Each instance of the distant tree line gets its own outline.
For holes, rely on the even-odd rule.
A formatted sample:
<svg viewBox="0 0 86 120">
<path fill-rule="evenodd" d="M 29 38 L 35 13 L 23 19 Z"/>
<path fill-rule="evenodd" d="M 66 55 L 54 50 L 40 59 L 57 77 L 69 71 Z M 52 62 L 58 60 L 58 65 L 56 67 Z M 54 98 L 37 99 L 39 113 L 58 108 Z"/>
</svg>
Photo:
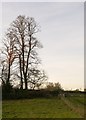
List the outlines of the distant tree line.
<svg viewBox="0 0 86 120">
<path fill-rule="evenodd" d="M 6 90 L 7 89 L 3 89 L 2 99 L 4 100 L 5 99 L 25 99 L 40 98 L 48 98 L 59 97 L 59 94 L 63 94 L 64 92 L 64 91 L 59 83 L 53 83 L 49 82 L 42 85 L 45 85 L 45 87 L 38 89 L 26 89 L 28 90 L 24 89 L 20 89 L 15 87 L 16 88 L 14 88 L 9 91 L 9 89 L 8 90 L 7 92 Z M 8 91 L 10 92 L 8 94 Z"/>
</svg>

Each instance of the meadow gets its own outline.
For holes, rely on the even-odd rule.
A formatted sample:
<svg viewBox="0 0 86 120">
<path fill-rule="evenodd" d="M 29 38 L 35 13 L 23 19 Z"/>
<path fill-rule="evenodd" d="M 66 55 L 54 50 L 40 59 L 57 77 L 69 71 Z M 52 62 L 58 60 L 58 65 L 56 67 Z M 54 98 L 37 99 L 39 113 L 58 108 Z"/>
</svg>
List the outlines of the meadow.
<svg viewBox="0 0 86 120">
<path fill-rule="evenodd" d="M 2 117 L 5 118 L 83 118 L 84 116 L 84 97 L 79 97 L 81 96 L 75 97 L 70 96 L 72 97 L 67 97 L 57 98 L 59 97 L 53 98 L 41 98 L 31 99 L 15 100 L 4 100 L 2 104 Z"/>
</svg>

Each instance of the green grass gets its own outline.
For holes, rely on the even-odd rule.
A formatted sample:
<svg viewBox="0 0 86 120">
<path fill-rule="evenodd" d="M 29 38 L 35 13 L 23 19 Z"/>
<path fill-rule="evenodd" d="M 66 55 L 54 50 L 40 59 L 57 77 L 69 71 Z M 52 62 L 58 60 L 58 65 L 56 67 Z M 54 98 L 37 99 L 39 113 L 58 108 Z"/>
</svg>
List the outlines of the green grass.
<svg viewBox="0 0 86 120">
<path fill-rule="evenodd" d="M 79 97 L 71 96 L 73 97 L 68 97 L 63 99 L 64 102 L 74 111 L 75 111 L 76 115 L 78 112 L 83 118 L 84 116 L 84 105 L 85 107 L 84 97 L 81 97 L 77 96 Z"/>
<path fill-rule="evenodd" d="M 73 97 L 68 97 L 68 99 L 72 102 L 77 105 L 82 106 L 85 104 L 86 104 L 84 101 L 84 99 L 85 101 L 84 96 L 78 97 L 80 96 L 71 96 Z"/>
<path fill-rule="evenodd" d="M 81 117 L 80 113 L 75 114 L 77 113 L 69 106 L 64 102 L 64 100 L 56 98 L 52 98 L 54 99 L 36 99 L 20 100 L 15 100 L 3 101 L 2 108 L 3 108 L 2 111 L 3 109 L 2 117 L 5 118 L 82 118 L 82 115 Z"/>
<path fill-rule="evenodd" d="M 81 96 L 79 97 L 79 96 L 68 97 L 67 99 L 71 102 L 75 110 L 76 109 L 77 112 L 80 113 L 81 116 L 84 116 L 84 109 L 86 105 L 86 102 L 85 102 L 86 100 L 84 96 Z M 77 109 L 76 108 L 77 108 Z"/>
</svg>

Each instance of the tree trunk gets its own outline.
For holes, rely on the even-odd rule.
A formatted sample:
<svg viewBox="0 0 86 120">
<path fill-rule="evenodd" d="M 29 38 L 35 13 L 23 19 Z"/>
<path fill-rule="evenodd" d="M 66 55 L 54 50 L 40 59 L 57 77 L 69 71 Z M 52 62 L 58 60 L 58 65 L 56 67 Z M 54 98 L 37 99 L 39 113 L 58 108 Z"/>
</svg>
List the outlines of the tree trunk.
<svg viewBox="0 0 86 120">
<path fill-rule="evenodd" d="M 27 76 L 25 72 L 24 75 L 25 87 L 26 91 L 28 88 L 28 87 L 27 84 L 28 86 L 27 81 Z"/>
<path fill-rule="evenodd" d="M 8 75 L 6 83 L 9 83 L 10 81 L 10 59 L 9 62 L 8 71 Z"/>
<path fill-rule="evenodd" d="M 24 75 L 25 87 L 25 89 L 28 89 L 27 76 L 28 67 L 30 54 L 31 50 L 31 35 L 30 35 L 29 48 L 29 49 L 27 57 L 27 59 L 26 69 L 25 73 L 23 69 Z M 24 64 L 24 63 L 23 62 L 23 64 Z"/>
<path fill-rule="evenodd" d="M 21 80 L 20 89 L 23 89 L 23 83 L 22 76 L 22 72 L 21 61 L 21 55 L 19 55 L 19 59 L 20 65 L 20 72 Z"/>
<path fill-rule="evenodd" d="M 28 89 L 27 84 L 27 79 L 25 79 L 25 89 L 27 90 Z"/>
</svg>

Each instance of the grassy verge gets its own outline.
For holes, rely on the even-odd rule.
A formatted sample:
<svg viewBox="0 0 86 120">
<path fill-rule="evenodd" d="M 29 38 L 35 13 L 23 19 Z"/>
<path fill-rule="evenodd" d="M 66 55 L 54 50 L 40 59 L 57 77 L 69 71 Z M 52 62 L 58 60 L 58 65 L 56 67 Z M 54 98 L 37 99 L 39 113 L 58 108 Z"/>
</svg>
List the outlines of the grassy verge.
<svg viewBox="0 0 86 120">
<path fill-rule="evenodd" d="M 77 114 L 66 104 L 65 103 L 62 99 L 54 98 L 56 99 L 35 99 L 21 100 L 17 100 L 3 101 L 2 107 L 3 109 L 2 117 L 5 118 L 82 118 L 82 117 L 79 113 Z"/>
</svg>

